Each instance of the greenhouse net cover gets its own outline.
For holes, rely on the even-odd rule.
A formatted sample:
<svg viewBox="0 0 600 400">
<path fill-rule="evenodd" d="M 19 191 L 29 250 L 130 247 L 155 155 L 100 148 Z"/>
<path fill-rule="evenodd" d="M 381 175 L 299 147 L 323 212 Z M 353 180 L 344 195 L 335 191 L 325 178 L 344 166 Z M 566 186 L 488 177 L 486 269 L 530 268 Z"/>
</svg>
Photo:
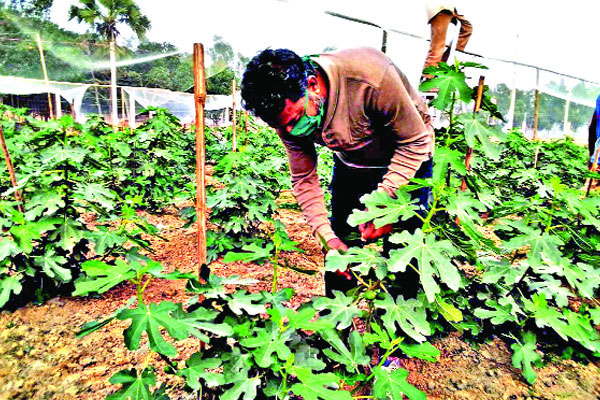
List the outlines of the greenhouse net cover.
<svg viewBox="0 0 600 400">
<path fill-rule="evenodd" d="M 473 61 L 488 66 L 487 70 L 469 69 L 472 86 L 476 85 L 479 75 L 483 76 L 507 121 L 505 128 L 521 127 L 526 134 L 531 133 L 533 125 L 534 92 L 536 88 L 541 94 L 539 126 L 541 139 L 571 135 L 583 143 L 595 99 L 600 93 L 599 80 L 593 72 L 599 56 L 576 41 L 586 41 L 584 28 L 594 26 L 600 2 L 582 2 L 575 0 L 568 8 L 553 0 L 525 2 L 514 0 L 493 3 L 462 1 L 455 4 L 473 24 L 474 30 L 465 53 L 454 52 L 459 61 Z M 176 7 L 168 7 L 155 0 L 139 2 L 141 9 L 150 19 L 153 27 L 160 35 L 147 35 L 154 41 L 174 43 L 178 48 L 180 57 L 190 57 L 193 43 L 204 43 L 208 70 L 211 66 L 211 39 L 220 37 L 248 59 L 263 48 L 289 48 L 301 55 L 327 52 L 362 46 L 383 49 L 385 40 L 385 51 L 406 75 L 413 86 L 418 86 L 429 43 L 429 30 L 423 1 L 372 0 L 368 2 L 351 0 L 258 0 L 251 2 L 228 0 L 207 3 L 181 0 Z M 137 107 L 166 106 L 185 123 L 189 123 L 194 115 L 191 94 L 125 86 L 119 93 L 119 114 L 130 114 L 131 97 Z M 62 80 L 68 69 L 85 75 L 93 67 L 97 73 L 107 75 L 106 52 L 97 51 L 97 58 L 81 56 L 82 43 L 62 43 L 43 36 L 45 50 L 54 57 L 55 65 L 49 67 L 49 79 Z M 78 119 L 90 113 L 110 114 L 108 87 L 91 85 L 81 96 Z M 206 99 L 207 119 L 217 122 L 225 118 L 224 103 L 231 104 L 231 98 L 227 95 L 221 100 Z M 39 62 L 33 33 L 17 42 L 8 36 L 0 38 L 2 46 L 29 45 L 31 63 Z M 67 85 L 53 90 L 76 105 L 81 92 L 71 92 Z M 53 8 L 63 21 L 69 7 L 57 2 Z M 38 30 L 19 21 L 18 26 L 23 34 Z M 158 60 L 142 64 L 142 60 L 133 59 L 129 64 L 139 63 L 150 69 Z M 456 35 L 457 27 L 450 25 L 451 29 L 447 36 L 449 43 Z M 569 21 L 577 21 L 566 34 L 562 26 Z M 3 78 L 0 93 L 6 93 L 9 86 Z M 197 24 L 199 14 L 212 16 Z M 219 118 L 210 109 L 222 110 Z M 228 15 L 226 24 L 218 17 Z M 237 65 L 238 77 L 244 67 Z M 164 76 L 160 75 L 155 85 L 159 85 Z M 177 21 L 177 29 L 172 29 L 172 21 Z M 15 81 L 9 87 L 21 84 Z"/>
</svg>

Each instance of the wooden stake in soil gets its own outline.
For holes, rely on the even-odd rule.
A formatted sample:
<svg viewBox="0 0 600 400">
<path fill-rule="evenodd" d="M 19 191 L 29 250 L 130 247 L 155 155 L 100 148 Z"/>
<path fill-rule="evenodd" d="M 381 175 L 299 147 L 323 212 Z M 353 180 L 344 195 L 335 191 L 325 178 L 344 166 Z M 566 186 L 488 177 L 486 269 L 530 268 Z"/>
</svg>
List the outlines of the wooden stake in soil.
<svg viewBox="0 0 600 400">
<path fill-rule="evenodd" d="M 478 86 L 476 99 L 474 107 L 474 113 L 478 113 L 480 109 L 483 92 L 484 86 L 484 76 L 480 76 Z M 465 165 L 467 174 L 471 167 L 472 158 L 473 154 L 473 149 L 469 146 L 465 158 Z M 462 179 L 461 186 L 461 191 L 466 191 L 466 176 Z"/>
<path fill-rule="evenodd" d="M 125 125 L 126 116 L 125 99 L 125 94 L 123 89 L 122 87 L 120 91 L 121 93 L 121 114 L 122 112 L 121 119 L 119 120 L 119 124 L 120 126 L 122 131 L 124 131 Z"/>
<path fill-rule="evenodd" d="M 205 66 L 204 65 L 204 51 L 202 43 L 195 43 L 193 49 L 194 94 L 196 117 L 195 125 L 196 131 L 196 183 L 197 187 L 196 194 L 196 209 L 198 230 L 197 235 L 198 271 L 200 273 L 202 267 L 206 262 L 207 258 L 206 241 L 206 202 L 205 179 L 205 163 L 204 108 L 206 97 Z"/>
<path fill-rule="evenodd" d="M 133 131 L 136 127 L 136 114 L 135 101 L 136 103 L 134 92 L 130 91 L 132 92 L 129 92 L 129 109 L 130 107 L 129 114 L 129 126 Z"/>
<path fill-rule="evenodd" d="M 540 94 L 538 89 L 539 85 L 539 68 L 536 74 L 536 83 L 535 96 L 534 111 L 533 134 L 533 142 L 539 142 L 538 134 L 539 112 Z M 534 159 L 534 168 L 537 168 L 537 164 L 539 156 L 540 143 L 538 143 L 535 154 Z"/>
<path fill-rule="evenodd" d="M 42 45 L 41 40 L 39 33 L 36 33 L 36 39 L 40 56 L 40 60 L 45 82 L 49 90 L 49 81 Z M 48 102 L 50 118 L 54 120 L 54 115 L 52 102 L 52 98 L 50 92 L 48 91 L 47 96 L 48 94 Z"/>
<path fill-rule="evenodd" d="M 232 151 L 235 152 L 237 151 L 236 130 L 236 103 L 235 98 L 236 86 L 236 82 L 234 78 L 232 81 Z"/>
<path fill-rule="evenodd" d="M 245 131 L 245 145 L 247 145 L 248 141 L 248 130 L 249 118 L 248 114 L 244 109 L 245 125 L 244 123 Z"/>
<path fill-rule="evenodd" d="M 2 125 L 0 123 L 0 146 L 2 149 L 10 179 L 13 188 L 17 188 L 18 186 L 12 162 L 7 148 L 5 139 L 3 133 Z M 18 204 L 17 205 L 19 212 L 23 213 L 22 202 L 22 198 L 19 190 L 15 190 L 15 198 Z"/>
<path fill-rule="evenodd" d="M 598 163 L 600 155 L 600 146 L 596 149 L 593 162 L 589 169 L 590 172 L 595 172 L 597 171 Z M 591 190 L 592 184 L 593 186 L 594 179 L 590 178 L 587 178 L 585 185 L 586 186 L 587 186 L 585 197 L 588 197 Z"/>
</svg>

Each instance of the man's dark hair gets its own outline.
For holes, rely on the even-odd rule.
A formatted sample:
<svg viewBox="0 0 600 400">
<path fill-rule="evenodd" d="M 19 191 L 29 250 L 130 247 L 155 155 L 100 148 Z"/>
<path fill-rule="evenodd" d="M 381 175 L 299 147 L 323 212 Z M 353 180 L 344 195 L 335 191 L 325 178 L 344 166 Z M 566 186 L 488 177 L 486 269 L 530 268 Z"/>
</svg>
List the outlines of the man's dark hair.
<svg viewBox="0 0 600 400">
<path fill-rule="evenodd" d="M 286 49 L 265 49 L 249 62 L 243 75 L 241 86 L 241 94 L 245 108 L 271 125 L 276 123 L 279 115 L 284 108 L 286 98 L 296 102 L 305 92 L 307 76 L 315 73 L 314 68 L 310 63 L 305 61 L 293 51 Z"/>
</svg>

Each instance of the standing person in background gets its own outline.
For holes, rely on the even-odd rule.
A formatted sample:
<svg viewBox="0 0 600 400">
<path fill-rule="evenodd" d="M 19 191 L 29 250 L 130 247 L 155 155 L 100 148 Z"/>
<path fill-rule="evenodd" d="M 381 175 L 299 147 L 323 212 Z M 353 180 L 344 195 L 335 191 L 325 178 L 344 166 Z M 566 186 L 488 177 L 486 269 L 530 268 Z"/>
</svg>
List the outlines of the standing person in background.
<svg viewBox="0 0 600 400">
<path fill-rule="evenodd" d="M 461 24 L 456 49 L 460 51 L 464 50 L 469 40 L 472 33 L 472 25 L 465 17 L 456 10 L 454 2 L 451 1 L 443 2 L 427 1 L 426 7 L 428 22 L 431 27 L 431 43 L 425 63 L 424 68 L 431 66 L 437 66 L 440 61 L 447 62 L 450 52 L 450 47 L 446 48 L 446 37 L 449 24 L 452 23 L 456 24 L 458 20 Z"/>
</svg>

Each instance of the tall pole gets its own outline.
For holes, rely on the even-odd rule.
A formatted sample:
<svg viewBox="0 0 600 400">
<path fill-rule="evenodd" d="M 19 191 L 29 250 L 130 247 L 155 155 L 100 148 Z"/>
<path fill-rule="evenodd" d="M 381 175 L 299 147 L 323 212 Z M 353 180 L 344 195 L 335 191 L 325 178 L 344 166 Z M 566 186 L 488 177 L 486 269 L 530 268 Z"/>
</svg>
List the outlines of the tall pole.
<svg viewBox="0 0 600 400">
<path fill-rule="evenodd" d="M 129 109 L 130 107 L 129 114 L 129 125 L 132 130 L 136 128 L 136 111 L 135 104 L 136 100 L 135 99 L 135 95 L 133 91 L 129 91 Z"/>
<path fill-rule="evenodd" d="M 570 104 L 569 97 L 566 97 L 565 102 L 565 109 L 563 127 L 563 131 L 566 137 L 570 133 L 569 124 L 568 119 L 569 121 L 569 112 Z"/>
<path fill-rule="evenodd" d="M 2 149 L 10 179 L 13 188 L 17 188 L 18 186 L 13 166 L 3 133 L 2 125 L 0 123 L 0 146 Z M 22 213 L 23 211 L 21 194 L 19 190 L 15 190 L 15 198 L 17 201 L 17 206 L 18 210 Z"/>
<path fill-rule="evenodd" d="M 509 109 L 507 117 L 507 125 L 510 130 L 514 127 L 515 112 L 516 100 L 516 89 L 517 65 L 513 63 L 513 71 L 512 84 Z M 516 35 L 513 47 L 515 51 L 514 59 L 519 59 L 518 54 L 519 45 L 518 44 L 519 40 L 519 36 L 517 33 Z M 524 129 L 522 129 L 522 133 L 525 133 Z"/>
<path fill-rule="evenodd" d="M 484 76 L 480 76 L 478 84 L 477 95 L 474 107 L 474 112 L 475 114 L 479 112 L 481 106 L 481 102 L 483 94 L 484 84 Z M 473 149 L 469 146 L 465 158 L 465 165 L 467 173 L 471 169 L 471 165 L 473 154 Z M 466 185 L 466 175 L 461 182 L 461 191 L 466 191 L 467 186 Z"/>
<path fill-rule="evenodd" d="M 244 110 L 245 124 L 244 123 L 245 133 L 245 145 L 247 145 L 248 141 L 248 129 L 249 119 L 248 112 Z"/>
<path fill-rule="evenodd" d="M 598 162 L 600 154 L 600 147 L 598 147 L 595 152 L 594 155 L 594 159 L 589 169 L 590 172 L 596 172 L 598 167 Z M 592 187 L 594 181 L 591 177 L 586 180 L 584 187 L 585 186 L 587 186 L 585 197 L 588 197 Z"/>
<path fill-rule="evenodd" d="M 207 255 L 206 252 L 206 206 L 205 183 L 205 165 L 204 108 L 206 97 L 205 66 L 204 65 L 204 51 L 202 43 L 195 43 L 193 49 L 194 94 L 196 115 L 195 127 L 196 131 L 196 209 L 198 230 L 197 235 L 198 269 L 199 274 L 203 265 L 206 264 Z"/>
<path fill-rule="evenodd" d="M 514 125 L 514 119 L 515 115 L 514 114 L 516 103 L 516 64 L 514 64 L 513 67 L 513 79 L 511 92 L 509 109 L 507 117 L 507 125 L 509 129 L 512 129 Z"/>
<path fill-rule="evenodd" d="M 56 118 L 60 118 L 62 117 L 62 113 L 61 96 L 59 93 L 54 93 L 55 99 L 55 112 Z"/>
<path fill-rule="evenodd" d="M 124 130 L 125 125 L 126 115 L 126 110 L 125 105 L 126 107 L 125 100 L 125 96 L 123 88 L 122 87 L 120 91 L 121 93 L 121 117 L 123 122 L 122 126 Z"/>
<path fill-rule="evenodd" d="M 534 112 L 533 135 L 533 139 L 536 143 L 538 140 L 538 133 L 539 111 L 540 96 L 539 89 L 539 69 L 536 69 L 536 84 L 535 95 Z M 534 160 L 534 168 L 537 168 L 537 164 L 539 156 L 540 143 L 538 143 L 536 149 Z"/>
<path fill-rule="evenodd" d="M 111 38 L 109 48 L 110 63 L 111 81 L 111 123 L 115 128 L 118 123 L 118 113 L 117 96 L 116 63 L 115 46 L 115 42 L 114 38 Z"/>
<path fill-rule="evenodd" d="M 232 151 L 235 152 L 237 151 L 236 128 L 237 123 L 236 118 L 236 103 L 235 98 L 236 86 L 236 82 L 234 78 L 232 81 L 232 115 L 233 113 L 232 122 Z"/>
<path fill-rule="evenodd" d="M 49 80 L 45 60 L 43 49 L 40 36 L 38 31 L 36 34 L 36 39 L 40 56 L 40 59 L 43 73 L 45 82 L 48 89 L 48 102 L 50 118 L 54 119 L 52 100 L 51 95 L 49 91 Z"/>
</svg>

